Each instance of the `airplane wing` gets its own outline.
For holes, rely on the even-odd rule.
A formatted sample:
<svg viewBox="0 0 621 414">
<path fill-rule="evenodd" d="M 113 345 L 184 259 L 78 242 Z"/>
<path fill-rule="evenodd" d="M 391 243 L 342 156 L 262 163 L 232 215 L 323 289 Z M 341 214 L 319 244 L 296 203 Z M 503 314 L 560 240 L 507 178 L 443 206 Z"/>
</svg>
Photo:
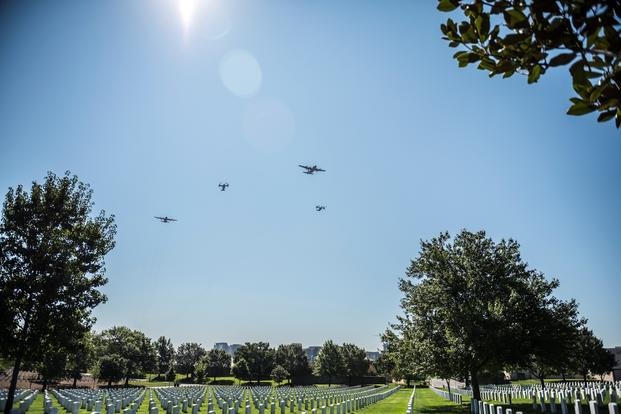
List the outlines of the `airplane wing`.
<svg viewBox="0 0 621 414">
<path fill-rule="evenodd" d="M 164 217 L 155 216 L 153 217 L 160 220 L 164 220 Z"/>
<path fill-rule="evenodd" d="M 177 219 L 169 218 L 168 221 L 176 221 L 174 222 L 179 221 Z"/>
<path fill-rule="evenodd" d="M 326 170 L 319 168 L 314 169 L 317 171 L 323 172 L 327 171 Z"/>
<path fill-rule="evenodd" d="M 304 165 L 297 165 L 300 167 L 306 169 L 311 169 L 311 167 Z"/>
</svg>

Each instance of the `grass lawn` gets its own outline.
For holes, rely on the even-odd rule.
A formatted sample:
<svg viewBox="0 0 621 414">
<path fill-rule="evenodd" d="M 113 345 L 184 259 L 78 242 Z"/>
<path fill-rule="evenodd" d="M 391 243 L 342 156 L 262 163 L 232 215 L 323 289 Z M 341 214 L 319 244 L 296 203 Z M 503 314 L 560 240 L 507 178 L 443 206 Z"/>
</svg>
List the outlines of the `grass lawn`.
<svg viewBox="0 0 621 414">
<path fill-rule="evenodd" d="M 369 406 L 359 411 L 360 413 L 369 414 L 405 414 L 406 409 L 412 390 L 411 388 L 407 389 L 402 389 L 385 399 L 379 402 Z"/>
</svg>

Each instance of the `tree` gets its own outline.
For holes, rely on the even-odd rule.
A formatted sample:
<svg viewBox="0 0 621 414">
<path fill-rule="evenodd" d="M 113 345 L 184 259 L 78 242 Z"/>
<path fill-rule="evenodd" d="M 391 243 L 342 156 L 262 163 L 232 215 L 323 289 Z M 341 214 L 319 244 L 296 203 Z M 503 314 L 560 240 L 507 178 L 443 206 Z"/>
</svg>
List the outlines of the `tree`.
<svg viewBox="0 0 621 414">
<path fill-rule="evenodd" d="M 611 371 L 614 365 L 614 354 L 612 358 L 604 356 L 612 354 L 604 349 L 602 341 L 594 335 L 592 331 L 583 326 L 578 332 L 577 340 L 574 342 L 574 346 L 572 354 L 572 364 L 575 370 L 582 376 L 585 387 L 587 386 L 587 379 L 589 374 L 599 375 Z"/>
<path fill-rule="evenodd" d="M 68 353 L 67 370 L 69 375 L 73 380 L 73 387 L 77 387 L 77 380 L 82 379 L 82 373 L 87 371 L 94 364 L 96 356 L 95 346 L 93 340 L 93 335 L 91 332 L 87 332 L 77 341 L 74 349 Z"/>
<path fill-rule="evenodd" d="M 157 367 L 158 377 L 168 370 L 172 366 L 174 362 L 175 350 L 171 340 L 164 336 L 160 336 L 155 343 L 155 347 L 157 355 Z"/>
<path fill-rule="evenodd" d="M 125 375 L 127 362 L 121 355 L 115 354 L 107 354 L 102 356 L 98 359 L 95 372 L 98 379 L 104 380 L 108 382 L 108 387 L 112 386 L 112 382 L 116 383 L 123 379 Z"/>
<path fill-rule="evenodd" d="M 207 374 L 207 367 L 205 362 L 205 358 L 202 358 L 200 362 L 196 364 L 195 369 L 195 383 L 200 384 L 204 382 L 206 374 Z"/>
<path fill-rule="evenodd" d="M 379 375 L 386 377 L 389 381 L 395 378 L 395 372 L 396 364 L 389 354 L 384 350 L 380 354 L 376 361 L 374 362 L 374 366 L 377 373 Z"/>
<path fill-rule="evenodd" d="M 228 374 L 231 368 L 231 356 L 225 351 L 221 349 L 213 349 L 209 351 L 208 350 L 205 360 L 208 375 L 213 377 L 214 382 L 217 376 L 222 376 Z"/>
<path fill-rule="evenodd" d="M 277 365 L 271 372 L 271 377 L 275 382 L 279 384 L 286 379 L 290 377 L 290 373 L 282 366 L 281 365 Z"/>
<path fill-rule="evenodd" d="M 351 387 L 353 377 L 361 377 L 368 373 L 369 365 L 369 361 L 366 356 L 366 351 L 362 348 L 350 343 L 344 343 L 340 349 L 343 360 L 343 371 L 348 377 L 348 383 Z"/>
<path fill-rule="evenodd" d="M 177 372 L 184 374 L 188 377 L 191 376 L 193 379 L 195 367 L 206 354 L 205 350 L 199 343 L 184 343 L 179 346 L 176 356 Z"/>
<path fill-rule="evenodd" d="M 461 68 L 474 63 L 478 69 L 488 71 L 490 77 L 502 74 L 505 79 L 516 73 L 526 74 L 529 84 L 535 82 L 551 68 L 568 65 L 577 97 L 570 98 L 573 104 L 566 113 L 573 115 L 581 115 L 596 111 L 600 112 L 598 122 L 604 122 L 614 118 L 618 129 L 621 125 L 621 8 L 621 3 L 607 0 L 550 0 L 546 1 L 528 0 L 517 1 L 499 0 L 439 0 L 438 9 L 447 12 L 460 8 L 466 20 L 456 22 L 449 18 L 446 23 L 441 25 L 441 30 L 450 47 L 462 47 L 454 56 Z"/>
<path fill-rule="evenodd" d="M 172 364 L 166 374 L 166 381 L 172 382 L 173 381 L 176 379 L 176 374 L 174 370 L 174 366 Z"/>
<path fill-rule="evenodd" d="M 344 364 L 343 357 L 338 345 L 334 344 L 332 340 L 328 340 L 323 345 L 314 363 L 314 368 L 315 374 L 329 377 L 328 378 L 329 386 L 331 386 L 332 380 L 333 377 L 344 373 Z"/>
<path fill-rule="evenodd" d="M 269 347 L 269 343 L 264 342 L 250 343 L 247 342 L 238 348 L 233 358 L 237 365 L 238 360 L 242 359 L 246 362 L 251 380 L 255 377 L 259 386 L 261 379 L 267 377 L 273 368 L 274 358 L 274 350 Z"/>
<path fill-rule="evenodd" d="M 238 358 L 235 362 L 232 368 L 232 374 L 237 378 L 241 380 L 252 380 L 251 376 L 249 366 L 247 362 L 244 358 Z"/>
<path fill-rule="evenodd" d="M 136 376 L 148 371 L 155 366 L 155 349 L 151 343 L 151 340 L 142 332 L 122 326 L 116 326 L 101 332 L 96 338 L 98 351 L 98 355 L 102 356 L 107 355 L 119 355 L 125 361 L 124 370 L 125 386 L 127 386 L 131 376 Z"/>
<path fill-rule="evenodd" d="M 463 230 L 452 240 L 447 232 L 429 241 L 422 241 L 420 254 L 411 262 L 405 278 L 400 280 L 400 288 L 404 295 L 401 305 L 404 313 L 396 327 L 404 343 L 399 346 L 426 375 L 438 375 L 444 378 L 461 376 L 468 371 L 472 382 L 473 397 L 480 399 L 479 374 L 484 370 L 496 370 L 507 366 L 524 365 L 533 349 L 532 343 L 524 339 L 538 335 L 538 326 L 530 322 L 557 301 L 550 294 L 559 285 L 557 280 L 547 281 L 541 273 L 529 268 L 520 256 L 518 243 L 513 240 L 502 240 L 496 244 L 481 231 L 474 233 Z"/>
<path fill-rule="evenodd" d="M 68 173 L 61 177 L 48 173 L 43 184 L 33 182 L 29 193 L 20 185 L 16 189 L 10 188 L 5 197 L 0 225 L 0 320 L 0 355 L 13 361 L 13 369 L 4 413 L 9 414 L 12 409 L 18 374 L 24 363 L 35 364 L 41 361 L 46 349 L 57 350 L 67 348 L 67 343 L 89 331 L 94 321 L 91 312 L 94 307 L 106 301 L 106 296 L 97 289 L 106 284 L 104 257 L 114 246 L 115 225 L 113 216 L 107 216 L 102 210 L 96 217 L 91 215 L 93 207 L 91 188 Z"/>
<path fill-rule="evenodd" d="M 552 298 L 550 306 L 542 309 L 530 322 L 538 327 L 528 338 L 524 338 L 532 348 L 528 361 L 524 367 L 540 380 L 541 387 L 545 388 L 545 378 L 554 373 L 562 373 L 565 366 L 570 365 L 574 344 L 577 339 L 578 330 L 587 322 L 579 316 L 576 302 L 572 300 L 565 302 Z"/>
<path fill-rule="evenodd" d="M 384 350 L 380 356 L 382 358 L 387 369 L 390 369 L 391 375 L 394 379 L 402 380 L 406 380 L 406 387 L 410 387 L 412 381 L 424 378 L 422 375 L 422 368 L 417 364 L 417 360 L 413 358 L 414 352 L 410 347 L 415 343 L 399 337 L 393 329 L 388 329 L 382 334 L 381 338 L 384 345 Z M 403 329 L 407 335 L 408 330 Z"/>
<path fill-rule="evenodd" d="M 275 363 L 282 366 L 289 374 L 288 378 L 291 385 L 292 385 L 292 378 L 296 376 L 307 375 L 310 371 L 307 355 L 300 344 L 290 344 L 288 345 L 279 345 L 275 354 Z"/>
<path fill-rule="evenodd" d="M 42 391 L 45 391 L 49 382 L 62 378 L 65 372 L 67 361 L 67 356 L 64 350 L 55 349 L 51 349 L 46 351 L 42 359 L 35 364 L 35 367 L 38 373 L 43 379 L 43 384 Z"/>
</svg>

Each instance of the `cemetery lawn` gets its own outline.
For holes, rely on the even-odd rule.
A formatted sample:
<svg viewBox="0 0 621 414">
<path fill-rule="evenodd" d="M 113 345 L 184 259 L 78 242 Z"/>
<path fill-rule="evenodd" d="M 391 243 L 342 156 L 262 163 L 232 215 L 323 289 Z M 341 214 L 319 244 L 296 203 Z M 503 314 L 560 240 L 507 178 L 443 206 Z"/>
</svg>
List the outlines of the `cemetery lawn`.
<svg viewBox="0 0 621 414">
<path fill-rule="evenodd" d="M 398 391 L 394 394 L 385 399 L 358 411 L 358 412 L 366 414 L 404 414 L 406 410 L 409 399 L 412 392 L 411 388 L 406 388 Z"/>
<path fill-rule="evenodd" d="M 465 402 L 460 406 L 442 398 L 436 394 L 431 389 L 425 388 L 417 388 L 414 403 L 413 412 L 417 414 L 465 414 L 469 413 L 469 403 Z M 407 402 L 412 390 L 408 390 L 407 397 L 401 407 L 400 414 L 404 413 L 407 407 Z"/>
</svg>

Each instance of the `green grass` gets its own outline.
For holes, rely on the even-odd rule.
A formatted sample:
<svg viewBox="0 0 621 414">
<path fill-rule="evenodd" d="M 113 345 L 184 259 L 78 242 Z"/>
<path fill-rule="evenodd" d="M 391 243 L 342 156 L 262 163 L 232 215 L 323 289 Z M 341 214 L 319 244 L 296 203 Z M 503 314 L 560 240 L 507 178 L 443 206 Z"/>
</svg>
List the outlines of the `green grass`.
<svg viewBox="0 0 621 414">
<path fill-rule="evenodd" d="M 408 402 L 412 392 L 411 388 L 407 389 L 401 389 L 383 400 L 362 409 L 358 412 L 365 414 L 405 414 Z"/>
</svg>

